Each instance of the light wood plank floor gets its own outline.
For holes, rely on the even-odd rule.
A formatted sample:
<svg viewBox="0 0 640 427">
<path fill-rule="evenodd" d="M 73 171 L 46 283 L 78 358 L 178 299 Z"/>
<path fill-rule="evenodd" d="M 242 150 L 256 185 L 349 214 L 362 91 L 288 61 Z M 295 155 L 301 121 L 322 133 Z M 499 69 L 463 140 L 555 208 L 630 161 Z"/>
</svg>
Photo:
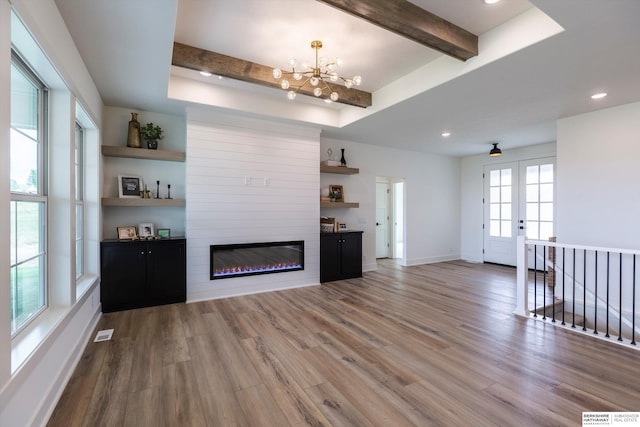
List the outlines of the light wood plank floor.
<svg viewBox="0 0 640 427">
<path fill-rule="evenodd" d="M 580 426 L 582 411 L 640 411 L 640 352 L 609 344 L 531 320 L 523 320 L 510 314 L 515 305 L 515 268 L 467 263 L 459 261 L 404 268 L 387 262 L 377 272 L 365 273 L 364 278 L 329 283 L 321 286 L 190 304 L 179 304 L 103 315 L 97 329 L 115 328 L 112 342 L 89 343 L 49 422 L 49 426 L 334 426 Z"/>
</svg>

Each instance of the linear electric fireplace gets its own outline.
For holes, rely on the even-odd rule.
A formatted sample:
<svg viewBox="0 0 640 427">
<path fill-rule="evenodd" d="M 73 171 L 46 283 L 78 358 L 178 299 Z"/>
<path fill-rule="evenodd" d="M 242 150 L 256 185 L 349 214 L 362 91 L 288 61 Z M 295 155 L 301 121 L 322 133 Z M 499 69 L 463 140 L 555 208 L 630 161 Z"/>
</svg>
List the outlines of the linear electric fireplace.
<svg viewBox="0 0 640 427">
<path fill-rule="evenodd" d="M 299 270 L 304 270 L 304 241 L 289 241 L 281 242 L 215 245 L 210 245 L 210 280 L 244 276 L 275 273 Z"/>
</svg>

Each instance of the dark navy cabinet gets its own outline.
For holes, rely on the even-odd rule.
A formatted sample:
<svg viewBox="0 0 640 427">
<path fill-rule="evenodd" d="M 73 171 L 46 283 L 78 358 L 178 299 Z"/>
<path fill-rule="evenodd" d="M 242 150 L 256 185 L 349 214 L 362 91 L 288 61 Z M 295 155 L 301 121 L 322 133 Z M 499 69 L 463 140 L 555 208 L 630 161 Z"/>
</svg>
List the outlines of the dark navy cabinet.
<svg viewBox="0 0 640 427">
<path fill-rule="evenodd" d="M 344 232 L 320 233 L 320 281 L 323 282 L 360 277 L 362 276 L 362 231 L 346 231 Z"/>
<path fill-rule="evenodd" d="M 107 312 L 174 303 L 186 301 L 186 238 L 174 238 L 172 239 L 127 241 L 117 240 L 108 240 L 101 242 L 101 295 L 102 311 Z"/>
</svg>

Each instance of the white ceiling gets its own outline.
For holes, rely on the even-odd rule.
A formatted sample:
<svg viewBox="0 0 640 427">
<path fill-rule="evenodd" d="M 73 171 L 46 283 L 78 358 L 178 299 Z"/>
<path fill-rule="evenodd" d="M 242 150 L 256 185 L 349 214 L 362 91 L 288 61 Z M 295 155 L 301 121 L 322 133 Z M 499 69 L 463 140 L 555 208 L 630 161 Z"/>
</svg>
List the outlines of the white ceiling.
<svg viewBox="0 0 640 427">
<path fill-rule="evenodd" d="M 325 137 L 459 156 L 487 152 L 492 141 L 499 141 L 502 149 L 554 141 L 556 119 L 640 100 L 640 25 L 640 0 L 563 0 L 505 0 L 489 7 L 480 0 L 412 0 L 415 4 L 480 36 L 480 54 L 465 64 L 313 0 L 114 0 L 107 1 L 55 0 L 106 105 L 182 115 L 189 104 L 285 120 L 292 118 L 322 128 Z M 241 82 L 202 77 L 196 72 L 170 67 L 173 41 L 284 69 L 289 57 L 312 60 L 311 39 L 323 40 L 322 55 L 344 59 L 343 75 L 362 74 L 362 89 L 373 93 L 373 106 L 365 110 L 338 104 L 327 105 L 314 99 L 287 101 L 285 92 Z M 524 16 L 533 16 L 537 8 L 565 30 L 536 42 L 523 33 L 535 33 L 539 28 L 522 25 Z M 197 97 L 167 89 L 174 81 L 201 94 Z M 597 102 L 590 100 L 589 94 L 605 90 L 610 96 Z M 306 115 L 290 114 L 294 110 L 309 109 Z M 444 140 L 441 131 L 449 130 L 453 134 Z"/>
</svg>

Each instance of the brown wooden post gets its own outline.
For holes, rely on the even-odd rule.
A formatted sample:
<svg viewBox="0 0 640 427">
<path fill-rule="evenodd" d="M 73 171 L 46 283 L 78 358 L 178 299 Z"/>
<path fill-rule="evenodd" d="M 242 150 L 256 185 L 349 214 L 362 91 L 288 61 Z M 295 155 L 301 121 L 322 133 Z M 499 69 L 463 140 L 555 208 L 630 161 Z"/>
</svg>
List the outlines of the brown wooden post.
<svg viewBox="0 0 640 427">
<path fill-rule="evenodd" d="M 550 246 L 548 250 L 548 260 L 552 265 L 547 267 L 547 283 L 550 288 L 553 288 L 555 285 L 555 271 L 554 267 L 556 259 L 556 248 Z M 556 242 L 556 236 L 548 238 L 550 242 Z"/>
</svg>

